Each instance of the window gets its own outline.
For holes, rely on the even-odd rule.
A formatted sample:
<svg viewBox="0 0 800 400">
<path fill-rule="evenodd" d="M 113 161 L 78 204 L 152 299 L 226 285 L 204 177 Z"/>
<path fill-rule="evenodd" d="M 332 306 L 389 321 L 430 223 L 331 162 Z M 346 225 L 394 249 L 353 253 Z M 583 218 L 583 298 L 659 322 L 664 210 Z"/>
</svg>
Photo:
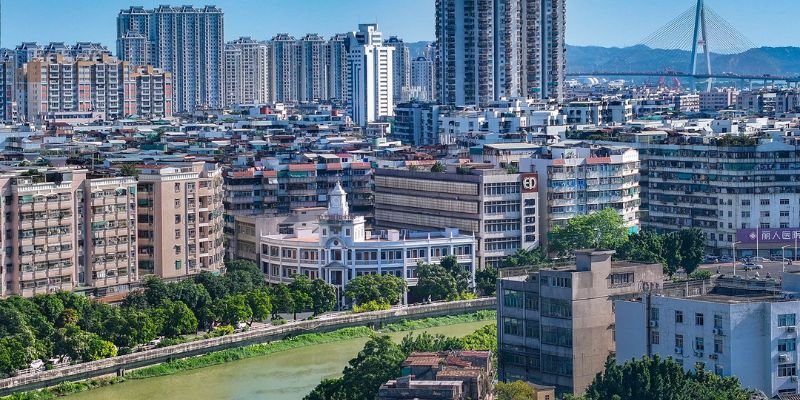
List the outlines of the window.
<svg viewBox="0 0 800 400">
<path fill-rule="evenodd" d="M 768 223 L 760 223 L 760 225 L 759 225 L 761 229 L 768 229 L 770 228 L 770 224 Z"/>
<path fill-rule="evenodd" d="M 181 215 L 177 214 L 175 216 L 175 224 L 180 224 L 181 222 Z"/>
<path fill-rule="evenodd" d="M 175 183 L 174 185 L 174 189 L 175 193 L 179 193 L 181 189 L 181 184 L 179 183 Z"/>
<path fill-rule="evenodd" d="M 750 212 L 748 211 L 742 211 L 741 213 L 741 217 L 744 218 L 749 218 L 750 216 Z"/>
<path fill-rule="evenodd" d="M 180 239 L 181 237 L 181 231 L 180 229 L 176 229 L 175 232 L 175 239 Z"/>
<path fill-rule="evenodd" d="M 781 377 L 788 377 L 795 376 L 797 375 L 796 370 L 796 365 L 792 363 L 790 364 L 779 364 L 778 369 L 778 376 Z"/>
<path fill-rule="evenodd" d="M 722 339 L 715 339 L 714 342 L 714 353 L 721 354 L 723 353 L 723 343 Z"/>
<path fill-rule="evenodd" d="M 682 311 L 678 310 L 676 310 L 675 313 L 675 323 L 683 323 L 684 318 L 683 313 Z"/>
<path fill-rule="evenodd" d="M 721 327 L 722 329 L 723 319 L 721 315 L 720 315 L 715 314 L 714 317 L 714 328 L 720 329 Z"/>
<path fill-rule="evenodd" d="M 180 199 L 175 199 L 175 208 L 179 208 L 181 207 L 181 203 Z"/>
<path fill-rule="evenodd" d="M 658 345 L 660 342 L 660 335 L 658 331 L 654 330 L 653 329 L 650 333 L 650 343 L 654 345 Z"/>
<path fill-rule="evenodd" d="M 761 217 L 770 217 L 770 212 L 768 211 L 761 211 L 760 214 Z"/>
<path fill-rule="evenodd" d="M 796 349 L 796 341 L 795 337 L 790 339 L 779 339 L 778 342 L 778 351 L 783 352 L 795 351 Z"/>
<path fill-rule="evenodd" d="M 780 205 L 789 205 L 789 199 L 780 199 Z"/>
<path fill-rule="evenodd" d="M 634 283 L 634 273 L 618 273 L 616 274 L 612 274 L 610 278 L 611 282 L 611 286 L 615 287 L 618 286 L 625 286 L 630 285 Z"/>
<path fill-rule="evenodd" d="M 695 324 L 699 326 L 705 325 L 704 324 L 704 315 L 701 313 L 696 313 L 695 316 Z"/>
<path fill-rule="evenodd" d="M 524 298 L 524 309 L 529 310 L 537 311 L 539 308 L 539 299 L 537 293 L 526 292 Z"/>
<path fill-rule="evenodd" d="M 530 338 L 539 339 L 539 320 L 525 320 L 525 337 Z"/>
<path fill-rule="evenodd" d="M 541 343 L 564 347 L 572 347 L 572 338 L 573 336 L 571 328 L 559 327 L 545 325 L 541 327 Z"/>
<path fill-rule="evenodd" d="M 744 199 L 741 201 L 741 205 L 744 206 L 750 206 L 750 204 L 751 204 L 749 199 Z"/>
<path fill-rule="evenodd" d="M 177 255 L 181 254 L 181 246 L 176 245 L 175 248 L 175 254 Z"/>
<path fill-rule="evenodd" d="M 789 217 L 789 211 L 780 211 L 780 212 L 779 216 L 782 217 Z"/>
<path fill-rule="evenodd" d="M 541 310 L 541 314 L 544 316 L 558 318 L 572 318 L 572 313 L 571 302 L 567 300 L 558 299 L 543 297 L 540 302 Z"/>
<path fill-rule="evenodd" d="M 177 270 L 181 269 L 181 261 L 175 261 L 175 269 Z"/>
<path fill-rule="evenodd" d="M 778 315 L 778 326 L 782 327 L 789 326 L 794 326 L 796 325 L 795 318 L 795 314 L 793 313 L 791 314 L 782 314 Z"/>
<path fill-rule="evenodd" d="M 507 289 L 503 291 L 503 303 L 505 307 L 522 308 L 522 301 L 523 297 L 521 292 L 513 290 L 507 290 Z"/>
<path fill-rule="evenodd" d="M 677 334 L 675 336 L 675 347 L 681 349 L 683 348 L 684 344 L 684 339 L 683 335 Z"/>
<path fill-rule="evenodd" d="M 518 319 L 512 318 L 503 318 L 503 330 L 504 334 L 515 336 L 522 336 L 523 332 L 522 321 Z"/>
<path fill-rule="evenodd" d="M 654 307 L 655 308 L 651 308 L 650 313 L 650 319 L 654 321 L 658 321 L 659 319 L 659 309 Z"/>
<path fill-rule="evenodd" d="M 695 340 L 695 351 L 702 352 L 704 351 L 704 339 L 701 337 L 696 337 Z"/>
<path fill-rule="evenodd" d="M 770 205 L 770 200 L 768 199 L 760 199 L 760 205 Z"/>
</svg>

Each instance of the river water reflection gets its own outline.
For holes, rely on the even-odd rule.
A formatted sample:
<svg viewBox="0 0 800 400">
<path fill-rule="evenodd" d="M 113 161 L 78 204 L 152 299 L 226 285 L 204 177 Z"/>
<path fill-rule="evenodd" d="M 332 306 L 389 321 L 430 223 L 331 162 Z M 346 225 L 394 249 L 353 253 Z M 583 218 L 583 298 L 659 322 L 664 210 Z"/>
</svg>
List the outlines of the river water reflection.
<svg viewBox="0 0 800 400">
<path fill-rule="evenodd" d="M 215 399 L 238 400 L 265 399 L 272 400 L 299 400 L 323 379 L 339 376 L 345 364 L 361 350 L 368 338 L 360 338 L 332 343 L 310 346 L 263 356 L 180 373 L 173 375 L 140 380 L 134 380 L 70 396 L 70 400 L 159 400 L 163 399 L 178 400 Z M 433 334 L 439 333 L 451 336 L 465 336 L 492 321 L 481 321 L 419 330 L 414 333 L 426 331 Z M 409 332 L 399 332 L 388 334 L 398 341 Z"/>
</svg>

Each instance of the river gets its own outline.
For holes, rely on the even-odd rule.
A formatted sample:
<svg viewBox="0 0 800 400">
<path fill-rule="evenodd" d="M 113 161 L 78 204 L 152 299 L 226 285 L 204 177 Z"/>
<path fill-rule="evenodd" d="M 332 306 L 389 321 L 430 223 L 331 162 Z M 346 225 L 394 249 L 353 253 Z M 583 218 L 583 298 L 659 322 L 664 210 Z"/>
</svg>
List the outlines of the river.
<svg viewBox="0 0 800 400">
<path fill-rule="evenodd" d="M 138 380 L 130 380 L 123 383 L 69 396 L 70 400 L 139 400 L 146 399 L 194 400 L 203 399 L 240 400 L 262 399 L 277 400 L 298 400 L 312 390 L 323 378 L 339 377 L 346 363 L 359 352 L 369 338 L 360 338 L 331 343 L 309 346 L 272 354 L 184 372 L 172 375 Z M 440 333 L 450 336 L 463 336 L 493 322 L 482 321 L 410 331 L 416 333 L 426 331 L 432 334 Z M 397 341 L 410 332 L 397 332 L 388 334 Z"/>
</svg>

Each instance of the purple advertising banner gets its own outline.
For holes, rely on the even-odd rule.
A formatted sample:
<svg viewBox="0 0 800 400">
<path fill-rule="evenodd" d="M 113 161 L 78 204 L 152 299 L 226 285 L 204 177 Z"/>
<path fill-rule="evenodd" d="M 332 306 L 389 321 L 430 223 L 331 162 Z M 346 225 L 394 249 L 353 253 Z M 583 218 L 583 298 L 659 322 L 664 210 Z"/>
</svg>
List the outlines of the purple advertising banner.
<svg viewBox="0 0 800 400">
<path fill-rule="evenodd" d="M 745 243 L 754 243 L 758 242 L 763 243 L 793 243 L 796 239 L 800 241 L 800 228 L 767 228 L 763 229 L 738 229 L 736 235 L 736 240 Z"/>
</svg>

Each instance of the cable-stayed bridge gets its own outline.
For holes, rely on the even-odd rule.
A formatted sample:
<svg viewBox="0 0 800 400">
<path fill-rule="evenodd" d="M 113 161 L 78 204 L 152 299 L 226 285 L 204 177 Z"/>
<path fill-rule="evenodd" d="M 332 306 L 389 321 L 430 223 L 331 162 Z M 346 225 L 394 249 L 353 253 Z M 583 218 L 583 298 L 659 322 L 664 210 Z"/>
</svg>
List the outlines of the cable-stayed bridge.
<svg viewBox="0 0 800 400">
<path fill-rule="evenodd" d="M 800 76 L 746 75 L 714 72 L 712 62 L 712 54 L 738 54 L 757 47 L 752 42 L 711 8 L 702 0 L 698 0 L 694 5 L 648 36 L 637 44 L 653 49 L 676 50 L 690 53 L 690 57 L 686 62 L 687 68 L 682 71 L 667 69 L 659 71 L 596 71 L 580 73 L 567 73 L 567 76 L 652 77 L 658 77 L 663 82 L 664 77 L 679 78 L 689 78 L 694 82 L 706 82 L 706 90 L 710 90 L 713 79 L 747 82 L 762 81 L 765 85 L 783 82 L 790 86 L 798 86 Z"/>
</svg>

